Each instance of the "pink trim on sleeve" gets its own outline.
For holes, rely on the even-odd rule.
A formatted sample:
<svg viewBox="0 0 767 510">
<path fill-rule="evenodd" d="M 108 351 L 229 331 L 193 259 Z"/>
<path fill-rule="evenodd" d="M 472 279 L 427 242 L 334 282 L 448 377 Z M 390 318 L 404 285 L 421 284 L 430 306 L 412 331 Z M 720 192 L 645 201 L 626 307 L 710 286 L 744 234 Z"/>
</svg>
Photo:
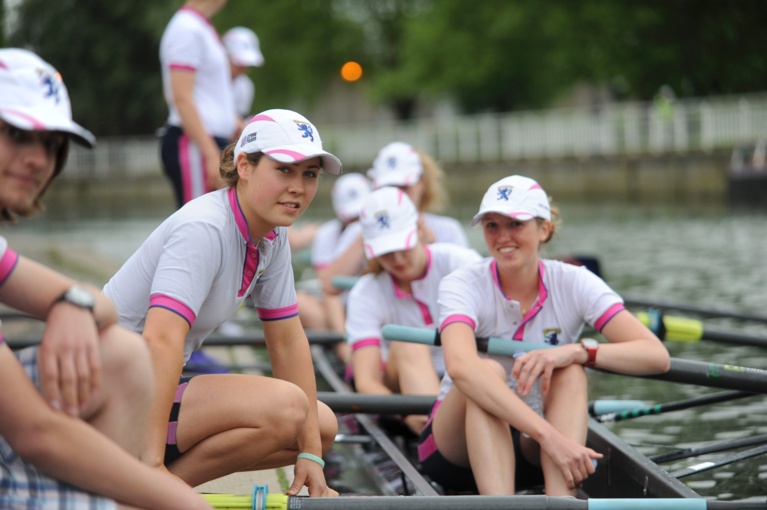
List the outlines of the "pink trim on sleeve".
<svg viewBox="0 0 767 510">
<path fill-rule="evenodd" d="M 149 308 L 155 307 L 159 307 L 167 309 L 179 315 L 187 321 L 191 327 L 194 323 L 196 316 L 193 310 L 183 303 L 171 297 L 161 294 L 155 294 L 150 297 Z"/>
<path fill-rule="evenodd" d="M 187 71 L 196 72 L 196 68 L 192 66 L 185 64 L 170 64 L 169 68 L 173 71 Z"/>
<path fill-rule="evenodd" d="M 273 309 L 257 308 L 259 319 L 268 321 L 275 320 L 280 320 L 290 318 L 298 315 L 298 306 L 297 302 L 293 304 L 285 307 Z"/>
<path fill-rule="evenodd" d="M 11 249 L 7 248 L 3 256 L 0 260 L 0 285 L 2 285 L 10 275 L 15 267 L 18 261 L 19 257 L 18 253 Z"/>
<path fill-rule="evenodd" d="M 622 303 L 617 303 L 611 307 L 595 322 L 594 327 L 600 332 L 609 320 L 622 310 L 626 309 Z"/>
<path fill-rule="evenodd" d="M 361 348 L 368 347 L 380 347 L 381 343 L 379 338 L 368 338 L 355 342 L 352 346 L 352 351 L 355 351 Z"/>
<path fill-rule="evenodd" d="M 4 342 L 4 338 L 2 334 L 0 332 L 0 344 L 1 346 Z"/>
<path fill-rule="evenodd" d="M 468 325 L 474 330 L 476 326 L 475 322 L 469 317 L 465 315 L 458 314 L 450 316 L 444 320 L 440 326 L 439 331 L 441 332 L 449 325 L 456 322 L 462 322 Z"/>
</svg>

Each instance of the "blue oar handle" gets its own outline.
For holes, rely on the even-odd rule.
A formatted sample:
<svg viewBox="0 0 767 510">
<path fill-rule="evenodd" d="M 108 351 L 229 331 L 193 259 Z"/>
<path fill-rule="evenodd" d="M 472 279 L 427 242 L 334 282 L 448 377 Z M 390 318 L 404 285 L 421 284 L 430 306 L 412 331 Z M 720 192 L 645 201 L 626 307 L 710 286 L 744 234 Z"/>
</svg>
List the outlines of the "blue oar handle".
<svg viewBox="0 0 767 510">
<path fill-rule="evenodd" d="M 355 284 L 359 278 L 358 276 L 336 276 L 331 279 L 331 284 L 336 288 L 340 290 L 350 290 Z"/>
<path fill-rule="evenodd" d="M 434 346 L 441 346 L 441 340 L 437 331 L 431 329 L 388 324 L 382 327 L 382 335 L 384 339 L 389 340 L 401 341 L 424 344 Z M 513 340 L 494 337 L 488 338 L 477 338 L 478 349 L 489 353 L 508 356 L 512 357 L 521 351 L 526 352 L 532 350 L 551 348 L 551 345 L 531 342 Z"/>
</svg>

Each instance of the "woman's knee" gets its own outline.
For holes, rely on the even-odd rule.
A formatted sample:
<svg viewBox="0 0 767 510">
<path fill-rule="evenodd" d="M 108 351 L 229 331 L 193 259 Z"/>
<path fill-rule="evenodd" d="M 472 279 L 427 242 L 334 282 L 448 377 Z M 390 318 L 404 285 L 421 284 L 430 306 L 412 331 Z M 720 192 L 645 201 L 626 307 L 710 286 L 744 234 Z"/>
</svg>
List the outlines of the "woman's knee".
<svg viewBox="0 0 767 510">
<path fill-rule="evenodd" d="M 489 372 L 494 374 L 502 380 L 506 381 L 507 377 L 507 373 L 505 369 L 502 364 L 495 360 L 491 359 L 484 359 L 482 360 L 486 367 Z"/>
<path fill-rule="evenodd" d="M 325 404 L 318 401 L 318 416 L 323 454 L 330 450 L 335 441 L 338 430 L 338 422 L 336 417 L 332 410 Z"/>
<path fill-rule="evenodd" d="M 571 364 L 569 366 L 557 369 L 553 372 L 551 381 L 552 391 L 556 388 L 568 388 L 575 391 L 586 391 L 588 387 L 588 380 L 586 372 L 583 366 L 576 364 Z"/>
<path fill-rule="evenodd" d="M 132 391 L 142 391 L 148 393 L 152 392 L 153 376 L 150 353 L 142 336 L 114 324 L 106 329 L 101 334 L 101 354 L 103 379 L 107 384 L 111 381 L 117 383 L 117 387 Z"/>
<path fill-rule="evenodd" d="M 269 428 L 285 436 L 286 442 L 291 442 L 297 437 L 304 425 L 308 416 L 309 402 L 307 397 L 301 388 L 291 383 L 284 381 L 279 381 L 282 383 L 276 391 L 271 394 L 272 402 L 270 417 L 271 423 Z"/>
</svg>

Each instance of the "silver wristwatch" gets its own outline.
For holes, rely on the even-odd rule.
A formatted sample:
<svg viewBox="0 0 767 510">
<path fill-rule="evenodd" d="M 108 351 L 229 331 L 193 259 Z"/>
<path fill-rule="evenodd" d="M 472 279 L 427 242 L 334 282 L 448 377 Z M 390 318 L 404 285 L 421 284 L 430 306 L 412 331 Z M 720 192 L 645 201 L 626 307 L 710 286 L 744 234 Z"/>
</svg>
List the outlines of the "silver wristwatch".
<svg viewBox="0 0 767 510">
<path fill-rule="evenodd" d="M 92 293 L 83 287 L 75 285 L 66 290 L 66 291 L 53 302 L 54 305 L 62 301 L 67 302 L 81 308 L 87 309 L 93 313 L 95 305 L 95 299 Z"/>
</svg>

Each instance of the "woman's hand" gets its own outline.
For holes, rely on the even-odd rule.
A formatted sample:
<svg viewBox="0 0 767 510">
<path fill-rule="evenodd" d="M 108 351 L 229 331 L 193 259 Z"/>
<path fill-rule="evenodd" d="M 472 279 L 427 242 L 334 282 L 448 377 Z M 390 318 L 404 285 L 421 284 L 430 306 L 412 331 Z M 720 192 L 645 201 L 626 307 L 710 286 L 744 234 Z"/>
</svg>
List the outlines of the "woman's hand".
<svg viewBox="0 0 767 510">
<path fill-rule="evenodd" d="M 552 375 L 555 369 L 565 367 L 574 363 L 582 349 L 579 344 L 568 344 L 554 348 L 535 350 L 528 352 L 515 358 L 512 370 L 514 376 L 517 380 L 519 393 L 526 396 L 530 393 L 537 379 L 541 377 L 541 390 L 544 395 L 549 389 Z"/>
<path fill-rule="evenodd" d="M 603 455 L 588 447 L 581 445 L 576 441 L 566 437 L 556 431 L 554 436 L 540 443 L 544 453 L 558 466 L 562 473 L 569 489 L 577 489 L 587 477 L 596 471 L 595 460 L 601 459 Z"/>
<path fill-rule="evenodd" d="M 289 496 L 296 496 L 305 485 L 308 489 L 309 497 L 334 497 L 338 496 L 338 492 L 328 487 L 326 481 L 323 469 L 317 462 L 309 459 L 297 459 L 294 469 L 294 480 L 291 486 L 286 493 Z"/>
</svg>

